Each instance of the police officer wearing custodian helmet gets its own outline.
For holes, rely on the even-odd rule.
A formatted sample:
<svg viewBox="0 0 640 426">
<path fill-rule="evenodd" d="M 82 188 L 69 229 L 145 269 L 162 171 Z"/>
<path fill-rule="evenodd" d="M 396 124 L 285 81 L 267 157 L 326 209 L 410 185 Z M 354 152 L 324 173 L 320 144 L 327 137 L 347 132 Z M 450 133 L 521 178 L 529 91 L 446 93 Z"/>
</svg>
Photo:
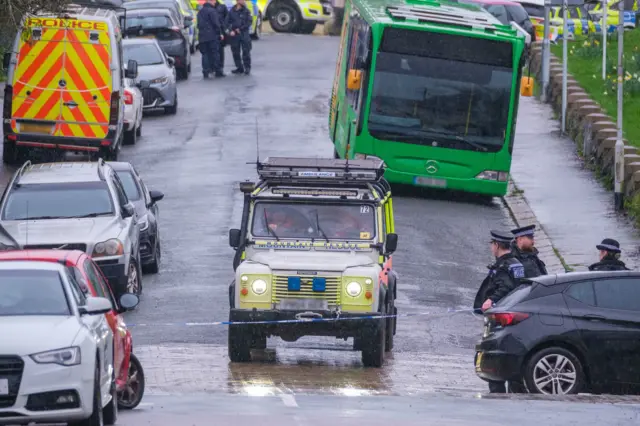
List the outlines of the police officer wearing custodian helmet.
<svg viewBox="0 0 640 426">
<path fill-rule="evenodd" d="M 488 266 L 489 272 L 487 276 L 482 283 L 476 295 L 474 303 L 474 310 L 480 310 L 483 312 L 487 310 L 513 290 L 520 285 L 520 280 L 525 277 L 524 267 L 521 262 L 517 260 L 513 254 L 511 245 L 513 238 L 511 233 L 492 230 L 490 243 L 492 253 L 496 259 L 494 264 Z M 504 382 L 489 382 L 489 390 L 493 393 L 506 393 L 506 387 Z"/>
</svg>

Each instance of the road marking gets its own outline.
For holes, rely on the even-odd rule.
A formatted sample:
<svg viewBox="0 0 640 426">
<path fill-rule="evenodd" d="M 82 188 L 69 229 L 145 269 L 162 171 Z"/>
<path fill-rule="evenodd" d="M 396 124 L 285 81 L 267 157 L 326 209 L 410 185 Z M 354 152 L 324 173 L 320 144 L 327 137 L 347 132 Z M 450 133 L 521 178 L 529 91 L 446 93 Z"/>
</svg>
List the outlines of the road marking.
<svg viewBox="0 0 640 426">
<path fill-rule="evenodd" d="M 284 394 L 280 396 L 285 406 L 290 407 L 298 407 L 298 405 L 296 401 L 294 396 L 290 394 Z"/>
</svg>

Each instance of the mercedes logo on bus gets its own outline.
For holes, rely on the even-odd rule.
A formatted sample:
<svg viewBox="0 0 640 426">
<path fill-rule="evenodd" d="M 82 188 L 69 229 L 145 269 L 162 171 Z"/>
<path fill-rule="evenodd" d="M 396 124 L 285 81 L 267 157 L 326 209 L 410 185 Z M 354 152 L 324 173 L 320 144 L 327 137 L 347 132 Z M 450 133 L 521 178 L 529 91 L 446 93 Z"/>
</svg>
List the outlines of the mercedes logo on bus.
<svg viewBox="0 0 640 426">
<path fill-rule="evenodd" d="M 428 162 L 427 160 L 425 167 L 426 167 L 426 171 L 431 174 L 436 173 L 438 170 L 439 169 L 438 164 L 435 160 L 429 160 Z"/>
</svg>

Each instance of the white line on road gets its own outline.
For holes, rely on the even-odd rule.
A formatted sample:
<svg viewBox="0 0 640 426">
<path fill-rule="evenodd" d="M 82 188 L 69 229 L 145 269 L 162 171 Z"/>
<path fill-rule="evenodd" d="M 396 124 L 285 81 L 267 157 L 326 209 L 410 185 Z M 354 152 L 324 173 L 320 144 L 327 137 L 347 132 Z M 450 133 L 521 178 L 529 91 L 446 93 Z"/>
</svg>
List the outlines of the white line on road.
<svg viewBox="0 0 640 426">
<path fill-rule="evenodd" d="M 296 401 L 294 396 L 290 394 L 284 394 L 280 396 L 285 406 L 290 407 L 298 407 L 298 405 Z"/>
</svg>

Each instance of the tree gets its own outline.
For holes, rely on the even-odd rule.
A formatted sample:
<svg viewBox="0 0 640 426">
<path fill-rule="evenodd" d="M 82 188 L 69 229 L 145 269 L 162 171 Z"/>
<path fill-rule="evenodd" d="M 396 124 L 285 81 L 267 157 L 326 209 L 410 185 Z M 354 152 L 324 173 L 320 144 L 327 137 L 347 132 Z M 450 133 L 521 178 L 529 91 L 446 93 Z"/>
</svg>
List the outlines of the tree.
<svg viewBox="0 0 640 426">
<path fill-rule="evenodd" d="M 70 1 L 68 0 L 0 0 L 0 51 L 6 49 L 11 43 L 15 34 L 18 30 L 21 22 L 22 17 L 26 14 L 34 14 L 39 12 L 46 11 L 54 13 L 61 12 Z"/>
</svg>

